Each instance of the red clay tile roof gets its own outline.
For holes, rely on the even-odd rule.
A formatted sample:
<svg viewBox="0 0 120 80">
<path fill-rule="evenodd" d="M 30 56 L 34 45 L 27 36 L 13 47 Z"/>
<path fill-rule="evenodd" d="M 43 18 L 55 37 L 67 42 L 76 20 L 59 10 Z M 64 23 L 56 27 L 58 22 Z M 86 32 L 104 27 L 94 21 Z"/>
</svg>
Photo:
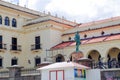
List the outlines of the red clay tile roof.
<svg viewBox="0 0 120 80">
<path fill-rule="evenodd" d="M 95 43 L 108 41 L 113 40 L 120 40 L 120 34 L 115 34 L 117 35 L 109 35 L 105 36 L 95 37 L 87 39 L 81 40 L 81 43 L 84 44 L 88 44 Z M 51 48 L 51 50 L 57 49 L 61 49 L 69 46 L 74 46 L 75 44 L 75 42 L 73 41 L 66 41 L 68 42 L 63 42 Z"/>
<path fill-rule="evenodd" d="M 97 38 L 92 38 L 85 42 L 84 44 L 94 43 L 98 42 L 101 42 L 105 40 L 107 38 L 105 37 L 101 37 Z"/>
<path fill-rule="evenodd" d="M 68 46 L 74 42 L 75 41 L 66 41 L 68 42 L 63 42 L 51 48 L 51 50 L 54 49 L 61 49 Z"/>
<path fill-rule="evenodd" d="M 120 39 L 120 34 L 118 35 L 110 36 L 106 39 L 107 41 L 110 40 L 116 40 Z"/>
</svg>

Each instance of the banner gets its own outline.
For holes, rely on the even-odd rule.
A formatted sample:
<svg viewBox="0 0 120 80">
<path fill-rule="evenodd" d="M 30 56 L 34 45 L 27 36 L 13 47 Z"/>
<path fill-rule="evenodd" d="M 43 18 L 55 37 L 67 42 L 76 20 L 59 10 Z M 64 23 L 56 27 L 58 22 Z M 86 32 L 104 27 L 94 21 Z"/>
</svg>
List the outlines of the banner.
<svg viewBox="0 0 120 80">
<path fill-rule="evenodd" d="M 83 69 L 74 69 L 74 74 L 75 80 L 86 80 L 86 71 Z"/>
</svg>

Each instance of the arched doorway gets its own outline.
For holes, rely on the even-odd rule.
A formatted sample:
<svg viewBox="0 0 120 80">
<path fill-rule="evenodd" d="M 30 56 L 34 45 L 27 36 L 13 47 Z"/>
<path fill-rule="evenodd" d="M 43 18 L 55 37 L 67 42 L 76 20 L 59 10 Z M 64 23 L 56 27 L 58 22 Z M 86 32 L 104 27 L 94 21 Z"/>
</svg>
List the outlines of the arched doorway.
<svg viewBox="0 0 120 80">
<path fill-rule="evenodd" d="M 61 62 L 65 61 L 64 56 L 60 54 L 59 53 L 56 57 L 56 62 Z"/>
<path fill-rule="evenodd" d="M 96 62 L 98 62 L 99 61 L 101 57 L 100 53 L 96 50 L 94 50 L 90 51 L 90 53 L 88 54 L 88 58 L 91 59 L 92 59 Z"/>
<path fill-rule="evenodd" d="M 120 66 L 117 64 L 120 64 L 120 49 L 115 47 L 113 49 L 112 47 L 109 51 L 107 56 L 108 68 L 110 68 L 114 67 L 115 68 Z M 113 63 L 114 63 L 114 64 L 113 65 Z"/>
<path fill-rule="evenodd" d="M 112 59 L 115 58 L 116 60 L 120 60 L 120 49 L 118 48 L 111 48 L 108 53 L 107 57 L 108 59 Z"/>
</svg>

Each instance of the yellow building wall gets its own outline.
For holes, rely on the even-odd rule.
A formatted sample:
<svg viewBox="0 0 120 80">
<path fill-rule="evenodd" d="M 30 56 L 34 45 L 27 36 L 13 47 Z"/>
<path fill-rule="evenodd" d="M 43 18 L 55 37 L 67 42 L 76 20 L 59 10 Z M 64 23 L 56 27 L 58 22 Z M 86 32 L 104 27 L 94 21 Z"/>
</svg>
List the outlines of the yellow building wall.
<svg viewBox="0 0 120 80">
<path fill-rule="evenodd" d="M 23 66 L 26 68 L 31 68 L 35 67 L 35 60 L 34 62 L 35 57 L 40 57 L 41 59 L 41 63 L 45 61 L 44 60 L 46 57 L 46 49 L 48 50 L 52 47 L 62 42 L 63 41 L 68 41 L 68 38 L 71 37 L 74 41 L 74 32 L 79 31 L 77 30 L 81 31 L 80 34 L 81 38 L 84 39 L 84 35 L 86 34 L 88 38 L 91 37 L 96 36 L 94 37 L 101 36 L 101 32 L 104 31 L 106 36 L 106 34 L 116 33 L 119 33 L 120 29 L 120 26 L 116 26 L 107 28 L 101 28 L 101 26 L 110 25 L 116 23 L 118 23 L 120 20 L 107 23 L 105 23 L 89 25 L 85 27 L 79 27 L 71 28 L 71 26 L 64 24 L 64 20 L 63 23 L 63 24 L 59 22 L 58 24 L 56 21 L 48 21 L 35 23 L 30 25 L 26 25 L 27 22 L 31 20 L 37 19 L 38 18 L 42 16 L 38 16 L 20 11 L 18 11 L 11 9 L 6 8 L 2 6 L 2 8 L 0 5 L 1 10 L 0 11 L 0 15 L 2 16 L 3 20 L 2 25 L 0 25 L 0 35 L 4 36 L 3 37 L 3 43 L 7 44 L 7 50 L 4 50 L 4 52 L 0 52 L 0 55 L 3 59 L 3 69 L 5 69 L 7 67 L 11 66 L 11 59 L 15 57 L 18 58 L 18 65 Z M 102 58 L 103 57 L 104 57 L 104 61 L 107 61 L 107 55 L 112 48 L 116 48 L 120 49 L 120 40 L 111 40 L 113 41 L 102 42 L 87 44 L 80 45 L 80 51 L 82 51 L 84 55 L 84 57 L 88 57 L 89 53 L 93 50 L 95 50 L 99 52 Z M 63 49 L 53 50 L 53 55 L 49 54 L 49 56 L 53 56 L 53 58 L 49 59 L 53 62 L 55 62 L 55 59 L 58 54 L 62 54 L 64 57 L 66 62 L 69 58 L 70 59 L 72 52 L 76 51 L 75 50 L 75 45 L 73 46 L 66 47 Z M 18 44 L 19 45 L 21 45 L 22 51 L 15 53 L 11 51 L 10 52 L 11 38 L 13 37 L 17 38 Z M 40 36 L 41 48 L 43 48 L 37 51 L 32 51 L 31 49 L 31 45 L 34 44 L 35 44 L 35 38 L 36 36 Z M 4 19 L 7 15 L 10 19 L 10 26 L 5 26 L 4 23 Z M 14 17 L 17 21 L 17 28 L 13 28 L 11 25 L 12 20 Z M 86 31 L 83 30 L 88 30 L 89 28 L 91 29 L 100 28 L 102 29 Z M 112 58 L 117 57 L 116 54 L 113 54 L 111 53 Z M 30 60 L 31 64 L 27 62 Z M 73 33 L 73 34 L 66 34 L 68 33 Z M 67 35 L 62 35 L 65 34 Z M 118 50 L 117 53 L 119 52 Z M 33 13 L 35 13 L 34 11 Z"/>
</svg>

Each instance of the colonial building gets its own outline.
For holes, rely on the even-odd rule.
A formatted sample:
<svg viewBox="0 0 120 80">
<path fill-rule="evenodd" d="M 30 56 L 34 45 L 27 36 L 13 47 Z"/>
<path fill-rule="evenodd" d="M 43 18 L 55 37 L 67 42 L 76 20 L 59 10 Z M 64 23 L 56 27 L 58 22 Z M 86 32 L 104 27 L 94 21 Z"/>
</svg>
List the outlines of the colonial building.
<svg viewBox="0 0 120 80">
<path fill-rule="evenodd" d="M 80 31 L 79 32 L 81 39 L 80 51 L 82 52 L 83 56 L 83 57 L 92 59 L 96 62 L 98 62 L 100 58 L 103 58 L 105 62 L 106 61 L 107 61 L 114 58 L 115 59 L 119 62 L 120 62 L 120 17 L 115 17 L 103 20 L 86 23 L 83 23 L 79 24 L 75 22 L 69 21 L 63 18 L 59 18 L 56 16 L 52 16 L 52 15 L 39 12 L 23 7 L 6 2 L 0 0 L 0 67 L 1 69 L 5 69 L 7 67 L 14 65 L 18 65 L 23 66 L 26 68 L 31 68 L 35 67 L 39 64 L 40 64 L 46 60 L 52 62 L 58 62 L 67 61 L 69 58 L 71 61 L 71 56 L 74 51 L 75 51 L 75 47 L 74 36 L 76 31 Z"/>
</svg>

